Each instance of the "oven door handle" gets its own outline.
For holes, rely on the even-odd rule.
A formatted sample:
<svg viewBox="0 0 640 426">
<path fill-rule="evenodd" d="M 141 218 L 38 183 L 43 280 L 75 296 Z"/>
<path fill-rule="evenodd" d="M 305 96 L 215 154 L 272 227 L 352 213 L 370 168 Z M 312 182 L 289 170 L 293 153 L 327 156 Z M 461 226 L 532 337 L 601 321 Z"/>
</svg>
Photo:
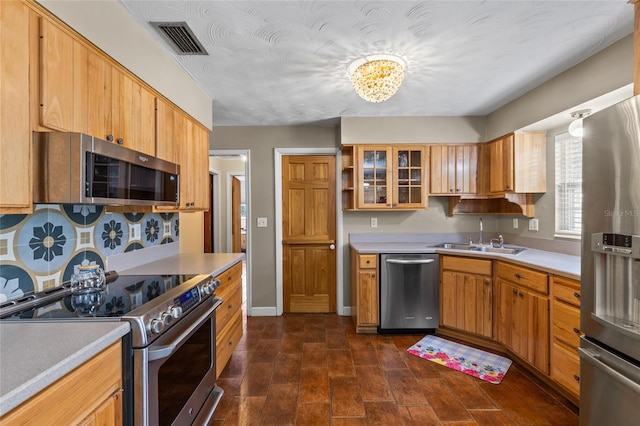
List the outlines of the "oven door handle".
<svg viewBox="0 0 640 426">
<path fill-rule="evenodd" d="M 172 355 L 175 350 L 189 337 L 191 333 L 197 329 L 205 319 L 211 315 L 223 302 L 222 299 L 214 299 L 214 304 L 205 311 L 205 313 L 198 317 L 197 320 L 191 322 L 187 329 L 180 334 L 179 336 L 170 343 L 163 345 L 158 345 L 157 347 L 151 346 L 148 351 L 148 360 L 151 361 L 167 358 Z"/>
</svg>

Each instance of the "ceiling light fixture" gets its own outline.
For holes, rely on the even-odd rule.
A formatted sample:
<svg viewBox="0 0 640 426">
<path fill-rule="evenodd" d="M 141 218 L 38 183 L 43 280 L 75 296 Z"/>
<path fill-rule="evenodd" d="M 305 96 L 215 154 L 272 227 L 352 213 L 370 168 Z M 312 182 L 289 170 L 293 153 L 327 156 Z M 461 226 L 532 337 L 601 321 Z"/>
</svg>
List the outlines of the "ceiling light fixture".
<svg viewBox="0 0 640 426">
<path fill-rule="evenodd" d="M 583 118 L 591 114 L 591 109 L 581 110 L 572 112 L 571 115 L 574 119 L 569 126 L 568 131 L 571 136 L 578 137 L 582 137 L 584 133 L 582 123 Z"/>
<path fill-rule="evenodd" d="M 391 55 L 373 55 L 358 59 L 349 65 L 348 72 L 355 90 L 361 98 L 367 101 L 376 103 L 385 101 L 392 97 L 397 91 L 402 83 L 404 76 L 405 63 L 401 58 Z"/>
</svg>

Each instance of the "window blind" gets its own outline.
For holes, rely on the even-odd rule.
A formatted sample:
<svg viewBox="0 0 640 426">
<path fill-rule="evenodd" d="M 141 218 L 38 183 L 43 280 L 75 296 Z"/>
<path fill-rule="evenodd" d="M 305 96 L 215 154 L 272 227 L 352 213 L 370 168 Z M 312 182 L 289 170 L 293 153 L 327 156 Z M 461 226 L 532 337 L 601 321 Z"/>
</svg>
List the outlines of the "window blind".
<svg viewBox="0 0 640 426">
<path fill-rule="evenodd" d="M 573 137 L 568 132 L 555 136 L 555 232 L 556 236 L 579 238 L 581 233 L 582 211 L 582 139 L 578 137 Z"/>
</svg>

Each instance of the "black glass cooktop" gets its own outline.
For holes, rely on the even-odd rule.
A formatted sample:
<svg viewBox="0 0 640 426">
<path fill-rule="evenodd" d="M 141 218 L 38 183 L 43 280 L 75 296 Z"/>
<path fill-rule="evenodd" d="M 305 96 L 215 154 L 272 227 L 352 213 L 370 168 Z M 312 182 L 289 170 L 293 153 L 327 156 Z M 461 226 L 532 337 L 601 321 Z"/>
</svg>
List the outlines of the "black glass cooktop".
<svg viewBox="0 0 640 426">
<path fill-rule="evenodd" d="M 181 284 L 195 275 L 174 275 L 136 276 L 123 275 L 108 283 L 103 291 L 79 294 L 68 294 L 61 298 L 16 314 L 7 319 L 65 319 L 94 317 L 95 318 L 115 318 L 125 315 L 171 289 Z"/>
</svg>

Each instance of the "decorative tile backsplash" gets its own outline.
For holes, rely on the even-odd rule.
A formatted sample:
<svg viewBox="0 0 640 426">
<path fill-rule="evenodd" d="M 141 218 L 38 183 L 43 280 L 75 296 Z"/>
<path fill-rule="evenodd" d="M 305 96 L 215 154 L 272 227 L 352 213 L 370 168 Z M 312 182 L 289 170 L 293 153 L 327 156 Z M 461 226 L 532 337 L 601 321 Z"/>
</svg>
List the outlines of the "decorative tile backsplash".
<svg viewBox="0 0 640 426">
<path fill-rule="evenodd" d="M 36 205 L 34 213 L 29 215 L 0 215 L 0 303 L 56 287 L 68 282 L 79 266 L 89 264 L 99 264 L 103 269 L 108 256 L 179 241 L 179 213 L 123 213 L 107 212 L 105 206 L 89 205 Z"/>
</svg>

